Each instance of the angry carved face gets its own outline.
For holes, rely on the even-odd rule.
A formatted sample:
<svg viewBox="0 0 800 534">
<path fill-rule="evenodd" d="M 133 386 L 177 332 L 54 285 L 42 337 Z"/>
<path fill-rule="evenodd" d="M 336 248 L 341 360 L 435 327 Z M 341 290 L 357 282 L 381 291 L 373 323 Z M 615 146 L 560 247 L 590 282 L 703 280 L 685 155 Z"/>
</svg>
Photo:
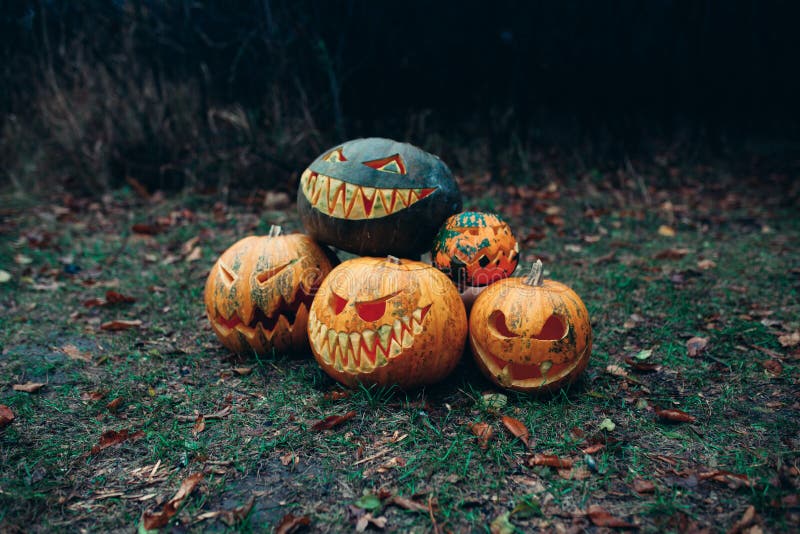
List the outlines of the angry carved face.
<svg viewBox="0 0 800 534">
<path fill-rule="evenodd" d="M 457 186 L 447 166 L 437 157 L 409 144 L 378 138 L 368 138 L 349 141 L 328 151 L 316 159 L 301 176 L 298 191 L 298 207 L 307 231 L 320 241 L 362 255 L 382 256 L 389 253 L 405 256 L 412 256 L 420 253 L 428 246 L 436 229 L 447 216 L 461 208 L 461 201 Z"/>
<path fill-rule="evenodd" d="M 322 250 L 306 236 L 299 234 L 276 236 L 252 236 L 242 239 L 224 252 L 210 272 L 205 289 L 206 310 L 213 329 L 222 343 L 236 353 L 256 352 L 262 356 L 273 349 L 281 351 L 297 351 L 307 346 L 306 329 L 311 302 L 322 280 L 332 268 L 329 260 Z"/>
<path fill-rule="evenodd" d="M 308 334 L 312 350 L 320 366 L 334 378 L 350 386 L 360 383 L 395 384 L 407 388 L 436 382 L 448 374 L 460 357 L 466 336 L 466 315 L 457 290 L 443 275 L 428 265 L 410 260 L 359 258 L 341 263 L 323 283 L 312 305 L 308 327 Z"/>
</svg>

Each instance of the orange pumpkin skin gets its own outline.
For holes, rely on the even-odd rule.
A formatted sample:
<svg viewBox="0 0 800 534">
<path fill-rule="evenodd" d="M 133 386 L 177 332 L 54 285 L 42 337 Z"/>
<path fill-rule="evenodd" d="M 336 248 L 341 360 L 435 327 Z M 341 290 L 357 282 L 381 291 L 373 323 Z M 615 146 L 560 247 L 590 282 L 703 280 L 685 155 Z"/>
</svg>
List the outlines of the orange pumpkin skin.
<svg viewBox="0 0 800 534">
<path fill-rule="evenodd" d="M 330 260 L 319 246 L 305 234 L 250 236 L 240 240 L 224 252 L 209 273 L 204 294 L 206 312 L 215 333 L 224 346 L 236 353 L 265 355 L 275 350 L 281 352 L 293 352 L 308 349 L 308 340 L 306 334 L 309 307 L 322 281 L 332 268 Z"/>
<path fill-rule="evenodd" d="M 395 385 L 407 389 L 437 382 L 449 374 L 456 365 L 463 351 L 467 332 L 466 312 L 457 290 L 447 277 L 431 266 L 417 261 L 363 257 L 349 260 L 336 267 L 323 282 L 311 306 L 308 331 L 312 351 L 319 365 L 333 378 L 350 387 L 360 384 Z"/>
<path fill-rule="evenodd" d="M 529 393 L 550 392 L 574 381 L 587 366 L 592 346 L 592 332 L 587 309 L 578 295 L 566 285 L 552 280 L 542 280 L 540 285 L 531 285 L 529 278 L 516 277 L 499 281 L 485 289 L 475 301 L 469 319 L 469 340 L 475 361 L 484 374 L 497 385 L 512 390 Z"/>
<path fill-rule="evenodd" d="M 435 239 L 432 254 L 433 264 L 460 285 L 479 286 L 486 286 L 511 275 L 517 266 L 519 253 L 519 246 L 508 225 L 497 215 L 487 213 L 466 211 L 449 217 Z"/>
</svg>

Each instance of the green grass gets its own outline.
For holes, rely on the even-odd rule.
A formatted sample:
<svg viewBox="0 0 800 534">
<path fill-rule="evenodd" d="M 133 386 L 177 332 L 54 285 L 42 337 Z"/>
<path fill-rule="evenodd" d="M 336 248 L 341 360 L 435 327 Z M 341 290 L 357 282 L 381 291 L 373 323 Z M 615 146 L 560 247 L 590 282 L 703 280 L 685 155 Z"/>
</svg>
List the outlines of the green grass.
<svg viewBox="0 0 800 534">
<path fill-rule="evenodd" d="M 505 511 L 521 533 L 532 529 L 591 525 L 580 513 L 595 503 L 649 531 L 680 531 L 686 521 L 726 531 L 752 503 L 766 529 L 797 529 L 797 510 L 780 504 L 782 498 L 799 493 L 798 460 L 797 349 L 781 347 L 777 333 L 797 331 L 800 223 L 795 206 L 765 206 L 763 198 L 741 191 L 739 208 L 720 213 L 713 192 L 702 198 L 675 191 L 657 192 L 674 203 L 691 207 L 675 216 L 626 196 L 626 201 L 595 186 L 582 195 L 565 194 L 547 203 L 560 207 L 564 228 L 549 226 L 530 203 L 519 215 L 506 217 L 520 236 L 533 226 L 546 228 L 546 239 L 523 246 L 523 274 L 535 255 L 546 258 L 548 276 L 570 284 L 583 298 L 591 314 L 595 340 L 591 364 L 579 382 L 551 396 L 535 398 L 507 392 L 508 404 L 497 409 L 484 403 L 482 394 L 495 391 L 467 357 L 447 381 L 423 391 L 404 392 L 393 388 L 358 388 L 345 398 L 331 401 L 324 394 L 341 389 L 306 355 L 234 359 L 218 344 L 204 317 L 202 290 L 208 268 L 224 249 L 246 233 L 266 233 L 270 223 L 280 222 L 290 231 L 300 228 L 294 212 L 260 215 L 234 206 L 221 221 L 211 217 L 211 199 L 183 196 L 157 205 L 142 204 L 122 190 L 110 204 L 82 205 L 58 218 L 37 216 L 32 206 L 4 212 L 0 268 L 12 273 L 13 280 L 0 286 L 0 403 L 12 408 L 17 420 L 0 432 L 0 530 L 60 531 L 137 528 L 140 515 L 171 498 L 188 474 L 204 470 L 204 479 L 171 523 L 198 530 L 270 531 L 286 513 L 310 516 L 314 531 L 351 530 L 348 507 L 365 493 L 387 491 L 427 504 L 429 496 L 436 504 L 434 516 L 439 529 L 483 531 Z M 530 429 L 533 452 L 574 459 L 573 479 L 548 467 L 527 467 L 524 445 L 502 428 L 501 415 L 516 417 Z M 430 514 L 384 504 L 372 514 L 387 516 L 389 528 L 426 533 L 434 528 Z M 605 371 L 646 348 L 661 369 L 654 373 L 629 372 L 629 381 Z M 173 215 L 189 205 L 194 213 L 154 237 L 128 236 L 131 225 Z M 193 523 L 200 513 L 242 506 L 252 495 L 256 502 L 249 516 L 231 528 L 214 519 Z M 112 430 L 143 431 L 144 437 L 90 454 L 102 432 Z M 138 300 L 134 304 L 88 308 L 82 302 L 105 294 L 107 285 Z M 668 424 L 655 419 L 653 406 L 682 409 L 698 418 L 694 424 Z M 466 203 L 485 208 L 506 208 L 518 200 L 499 189 Z M 713 468 L 747 476 L 752 488 L 697 478 Z M 314 433 L 310 426 L 325 417 L 354 410 L 357 416 L 334 430 Z M 490 424 L 496 434 L 485 451 L 479 447 L 469 426 L 477 421 Z M 122 318 L 143 320 L 142 328 L 119 332 L 101 331 L 102 322 Z M 203 259 L 187 263 L 179 256 L 182 243 L 199 235 Z M 208 421 L 200 434 L 192 434 L 194 412 L 209 414 L 231 405 L 230 415 Z M 709 338 L 706 352 L 690 358 L 685 343 L 692 335 Z M 71 359 L 60 350 L 70 344 L 91 355 L 91 363 Z M 35 394 L 12 391 L 11 385 L 31 381 L 48 384 Z M 656 254 L 671 247 L 691 250 L 681 259 L 657 259 Z M 638 494 L 631 487 L 636 478 L 655 482 L 654 493 Z M 760 363 L 778 357 L 783 372 L 772 377 Z M 82 269 L 76 276 L 64 273 L 64 257 Z M 83 400 L 82 393 L 107 391 L 102 401 Z M 588 456 L 581 450 L 599 440 L 606 446 Z M 105 407 L 116 396 L 124 400 L 116 414 Z M 36 234 L 50 236 L 46 247 L 32 246 Z M 598 428 L 605 417 L 617 425 L 611 433 Z M 677 231 L 673 238 L 657 233 L 664 223 Z M 596 219 L 583 215 L 588 206 L 605 212 Z M 13 262 L 17 253 L 31 258 L 29 266 Z M 715 268 L 697 267 L 700 259 L 713 259 Z M 236 374 L 236 367 L 252 367 L 251 374 Z M 50 203 L 36 207 L 48 214 Z M 159 463 L 155 478 L 146 476 Z"/>
</svg>

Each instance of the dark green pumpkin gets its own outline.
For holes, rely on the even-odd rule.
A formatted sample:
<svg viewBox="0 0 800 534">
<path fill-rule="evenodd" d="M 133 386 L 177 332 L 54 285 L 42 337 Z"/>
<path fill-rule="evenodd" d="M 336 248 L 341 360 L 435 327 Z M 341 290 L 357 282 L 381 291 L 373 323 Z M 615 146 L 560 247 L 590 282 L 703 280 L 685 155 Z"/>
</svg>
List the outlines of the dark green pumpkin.
<svg viewBox="0 0 800 534">
<path fill-rule="evenodd" d="M 298 191 L 298 209 L 307 233 L 319 241 L 359 255 L 413 257 L 429 249 L 438 229 L 447 217 L 461 210 L 460 192 L 450 170 L 439 158 L 412 145 L 382 138 L 367 138 L 349 141 L 331 148 L 316 159 L 302 175 Z"/>
</svg>

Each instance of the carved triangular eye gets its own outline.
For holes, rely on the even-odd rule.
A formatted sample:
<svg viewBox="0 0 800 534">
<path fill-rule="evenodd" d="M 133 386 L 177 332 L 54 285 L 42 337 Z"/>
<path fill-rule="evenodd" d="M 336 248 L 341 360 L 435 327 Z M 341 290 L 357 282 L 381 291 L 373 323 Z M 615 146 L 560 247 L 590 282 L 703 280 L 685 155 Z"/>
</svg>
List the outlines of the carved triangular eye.
<svg viewBox="0 0 800 534">
<path fill-rule="evenodd" d="M 401 292 L 403 290 L 399 290 L 390 294 L 371 301 L 361 302 L 356 302 L 355 305 L 357 313 L 362 320 L 369 322 L 375 321 L 381 318 L 385 312 L 386 302 Z"/>
<path fill-rule="evenodd" d="M 333 150 L 323 157 L 323 160 L 329 162 L 343 162 L 348 160 L 344 155 L 341 147 Z"/>
<path fill-rule="evenodd" d="M 406 174 L 406 167 L 399 153 L 386 158 L 364 162 L 363 164 L 379 171 L 397 174 Z"/>
<path fill-rule="evenodd" d="M 283 271 L 287 267 L 295 263 L 300 260 L 296 258 L 292 260 L 281 265 L 276 266 L 268 268 L 266 270 L 259 272 L 256 276 L 257 282 L 261 285 L 265 284 L 266 282 Z"/>
<path fill-rule="evenodd" d="M 224 283 L 229 286 L 233 284 L 233 283 L 237 277 L 231 269 L 226 265 L 220 261 L 218 265 L 221 272 Z"/>
</svg>

